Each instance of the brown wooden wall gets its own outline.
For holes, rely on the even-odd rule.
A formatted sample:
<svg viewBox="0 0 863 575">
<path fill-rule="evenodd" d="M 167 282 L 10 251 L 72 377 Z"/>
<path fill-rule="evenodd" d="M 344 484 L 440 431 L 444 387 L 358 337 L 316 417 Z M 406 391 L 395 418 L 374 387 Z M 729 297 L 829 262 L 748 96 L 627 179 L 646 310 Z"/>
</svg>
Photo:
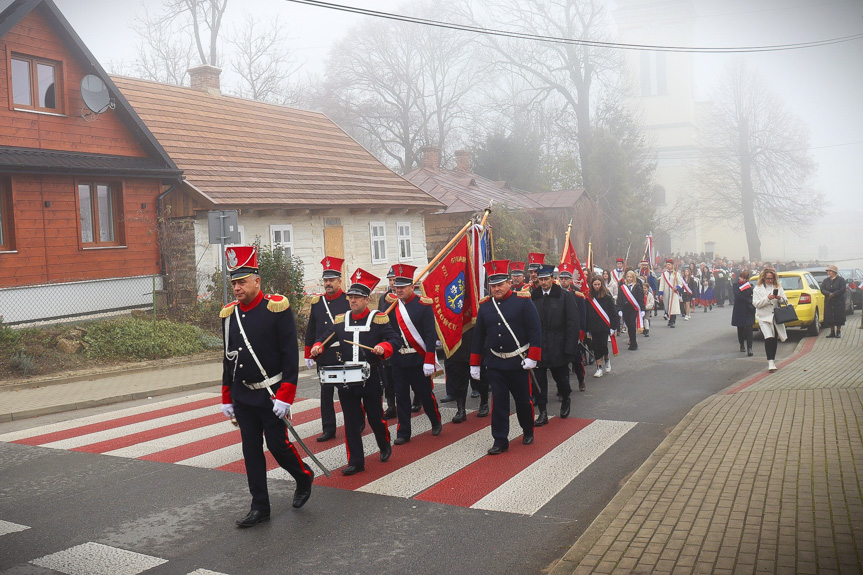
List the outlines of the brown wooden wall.
<svg viewBox="0 0 863 575">
<path fill-rule="evenodd" d="M 464 226 L 470 218 L 470 214 L 464 213 L 459 213 L 455 214 L 447 214 L 425 215 L 425 228 L 428 259 L 431 260 Z"/>
<path fill-rule="evenodd" d="M 82 109 L 86 110 L 80 95 L 81 78 L 87 73 L 78 62 L 73 59 L 72 52 L 58 37 L 41 12 L 42 8 L 36 8 L 0 40 L 0 138 L 0 145 L 142 157 L 147 155 L 136 139 L 114 111 L 109 110 L 88 122 L 81 117 Z M 57 96 L 65 116 L 60 116 L 13 110 L 10 94 L 9 58 L 12 52 L 62 62 L 62 86 Z"/>
<path fill-rule="evenodd" d="M 85 249 L 81 248 L 78 218 L 76 177 L 65 176 L 12 175 L 11 179 L 13 204 L 13 223 L 16 253 L 0 253 L 0 287 L 7 287 L 82 280 L 157 274 L 160 270 L 158 235 L 156 229 L 156 199 L 161 190 L 159 180 L 135 179 L 120 181 L 122 185 L 122 221 L 126 246 L 98 249 Z"/>
</svg>

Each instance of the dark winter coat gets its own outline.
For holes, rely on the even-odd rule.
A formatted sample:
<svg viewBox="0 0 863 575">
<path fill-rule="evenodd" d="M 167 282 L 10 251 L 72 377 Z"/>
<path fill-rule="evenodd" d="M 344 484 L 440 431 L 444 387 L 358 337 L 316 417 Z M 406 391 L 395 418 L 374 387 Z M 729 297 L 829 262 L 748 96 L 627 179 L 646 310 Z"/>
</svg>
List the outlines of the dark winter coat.
<svg viewBox="0 0 863 575">
<path fill-rule="evenodd" d="M 821 286 L 821 291 L 825 296 L 824 325 L 828 327 L 841 326 L 845 324 L 845 312 L 846 280 L 842 277 L 837 275 L 834 279 L 827 278 L 822 281 Z M 830 294 L 835 294 L 831 299 Z"/>
<path fill-rule="evenodd" d="M 733 305 L 731 325 L 736 327 L 741 326 L 753 326 L 755 321 L 755 308 L 753 304 L 753 289 L 748 281 L 743 283 L 735 283 L 732 288 L 733 298 Z"/>
<path fill-rule="evenodd" d="M 625 294 L 623 286 L 619 287 L 617 302 L 618 310 L 623 312 L 624 321 L 631 321 L 637 318 L 639 312 L 644 311 L 645 301 L 645 296 L 642 282 L 636 282 L 631 290 L 633 297 L 639 306 L 638 310 L 635 309 Z"/>
<path fill-rule="evenodd" d="M 598 300 L 599 304 L 609 317 L 611 327 L 609 328 L 590 302 L 587 302 L 587 331 L 591 333 L 601 333 L 619 329 L 619 318 L 616 311 L 614 301 L 611 295 L 608 295 Z"/>
<path fill-rule="evenodd" d="M 571 362 L 575 356 L 577 347 L 580 325 L 578 309 L 574 294 L 564 290 L 557 284 L 553 284 L 548 296 L 544 296 L 541 288 L 531 290 L 531 298 L 537 310 L 540 319 L 542 331 L 542 355 L 538 366 L 547 368 L 564 366 Z"/>
</svg>

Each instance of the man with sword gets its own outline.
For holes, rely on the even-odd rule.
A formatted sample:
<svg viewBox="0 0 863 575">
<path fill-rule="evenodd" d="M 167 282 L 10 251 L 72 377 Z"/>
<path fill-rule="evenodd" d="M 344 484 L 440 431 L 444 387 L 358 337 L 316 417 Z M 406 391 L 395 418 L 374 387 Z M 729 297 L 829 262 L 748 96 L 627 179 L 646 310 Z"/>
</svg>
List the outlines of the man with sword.
<svg viewBox="0 0 863 575">
<path fill-rule="evenodd" d="M 274 458 L 297 482 L 292 504 L 294 508 L 301 508 L 310 497 L 314 474 L 289 439 L 284 420 L 295 398 L 298 374 L 298 352 L 296 324 L 287 298 L 280 295 L 265 295 L 261 289 L 261 279 L 258 273 L 256 246 L 236 246 L 226 249 L 227 266 L 236 299 L 221 310 L 225 352 L 222 383 L 222 410 L 226 417 L 235 418 L 240 428 L 243 453 L 249 489 L 252 496 L 251 509 L 245 517 L 236 521 L 238 527 L 247 528 L 269 519 L 270 512 L 263 439 Z"/>
<path fill-rule="evenodd" d="M 540 318 L 528 292 L 512 293 L 508 270 L 509 260 L 494 260 L 485 263 L 491 297 L 481 299 L 471 346 L 470 370 L 472 379 L 480 379 L 481 364 L 486 366 L 493 397 L 492 408 L 492 434 L 494 441 L 487 454 L 498 455 L 508 450 L 510 394 L 515 401 L 518 422 L 523 431 L 523 444 L 530 445 L 534 443 L 534 413 L 531 399 L 533 382 L 530 372 L 541 358 L 542 340 Z"/>
</svg>

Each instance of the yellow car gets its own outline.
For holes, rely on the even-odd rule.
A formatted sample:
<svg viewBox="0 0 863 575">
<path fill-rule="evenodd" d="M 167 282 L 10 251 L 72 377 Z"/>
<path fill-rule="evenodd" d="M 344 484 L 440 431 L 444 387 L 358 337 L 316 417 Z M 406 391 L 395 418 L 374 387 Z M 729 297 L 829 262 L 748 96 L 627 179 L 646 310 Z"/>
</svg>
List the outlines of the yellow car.
<svg viewBox="0 0 863 575">
<path fill-rule="evenodd" d="M 797 321 L 786 323 L 786 328 L 801 327 L 807 330 L 809 335 L 817 336 L 821 328 L 821 321 L 824 316 L 825 297 L 820 291 L 820 285 L 809 271 L 803 270 L 777 272 L 778 281 L 784 290 L 789 303 L 794 307 L 798 317 Z M 753 287 L 757 284 L 758 276 L 756 275 L 749 280 Z M 754 329 L 758 330 L 758 322 L 756 318 Z"/>
</svg>

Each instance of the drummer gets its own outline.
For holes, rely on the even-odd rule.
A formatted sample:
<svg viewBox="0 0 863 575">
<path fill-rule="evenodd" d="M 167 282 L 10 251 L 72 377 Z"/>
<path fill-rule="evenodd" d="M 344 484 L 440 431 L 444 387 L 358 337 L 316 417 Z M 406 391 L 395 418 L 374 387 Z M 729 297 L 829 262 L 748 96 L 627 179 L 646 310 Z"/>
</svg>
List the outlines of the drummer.
<svg viewBox="0 0 863 575">
<path fill-rule="evenodd" d="M 352 475 L 364 471 L 365 465 L 362 435 L 365 413 L 380 450 L 380 461 L 386 462 L 392 453 L 389 431 L 383 415 L 381 382 L 377 366 L 383 358 L 389 358 L 400 343 L 399 337 L 391 326 L 388 317 L 380 311 L 368 309 L 370 295 L 380 280 L 370 273 L 358 268 L 351 278 L 352 284 L 346 293 L 350 306 L 349 312 L 336 316 L 333 327 L 319 337 L 310 352 L 312 358 L 318 357 L 324 349 L 340 341 L 341 354 L 346 366 L 368 364 L 372 369 L 358 370 L 361 375 L 356 382 L 339 385 L 338 391 L 343 413 L 348 459 L 348 465 L 340 471 L 345 475 Z M 351 378 L 355 377 L 354 370 L 349 370 Z"/>
</svg>

